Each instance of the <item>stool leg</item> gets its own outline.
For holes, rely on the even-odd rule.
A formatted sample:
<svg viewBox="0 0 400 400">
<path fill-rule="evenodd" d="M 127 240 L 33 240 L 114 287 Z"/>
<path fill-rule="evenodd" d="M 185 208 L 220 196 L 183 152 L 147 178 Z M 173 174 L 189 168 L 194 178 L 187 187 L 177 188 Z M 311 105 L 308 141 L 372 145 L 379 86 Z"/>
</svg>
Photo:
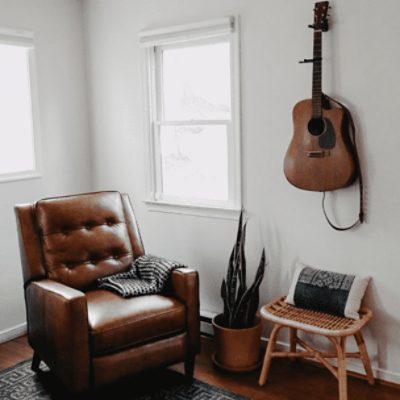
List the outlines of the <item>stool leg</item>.
<svg viewBox="0 0 400 400">
<path fill-rule="evenodd" d="M 280 324 L 275 324 L 269 338 L 268 344 L 265 355 L 262 369 L 259 380 L 259 384 L 260 386 L 264 385 L 267 379 L 267 378 L 272 357 L 272 353 L 275 347 L 276 338 L 278 333 L 282 326 L 278 325 Z"/>
<path fill-rule="evenodd" d="M 296 352 L 296 348 L 297 340 L 296 342 L 297 336 L 297 329 L 295 328 L 289 328 L 290 346 L 290 352 Z M 291 357 L 290 360 L 293 361 L 291 362 L 296 361 L 296 357 Z"/>
<path fill-rule="evenodd" d="M 334 342 L 336 347 L 337 353 L 337 364 L 338 366 L 337 375 L 339 386 L 339 400 L 348 400 L 347 393 L 347 382 L 346 359 L 346 336 L 341 338 L 335 338 Z"/>
<path fill-rule="evenodd" d="M 365 369 L 367 378 L 370 385 L 374 385 L 375 381 L 372 369 L 371 364 L 366 347 L 362 333 L 359 330 L 354 336 L 358 346 L 361 358 L 362 361 Z"/>
</svg>

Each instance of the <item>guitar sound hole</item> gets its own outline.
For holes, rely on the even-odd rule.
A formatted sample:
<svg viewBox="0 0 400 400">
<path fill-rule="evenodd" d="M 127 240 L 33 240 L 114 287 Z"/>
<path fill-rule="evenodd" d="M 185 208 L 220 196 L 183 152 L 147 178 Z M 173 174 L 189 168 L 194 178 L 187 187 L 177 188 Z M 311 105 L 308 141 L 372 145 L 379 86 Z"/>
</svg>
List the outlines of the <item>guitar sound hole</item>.
<svg viewBox="0 0 400 400">
<path fill-rule="evenodd" d="M 326 128 L 326 124 L 323 118 L 314 118 L 310 120 L 308 124 L 308 130 L 310 134 L 315 136 L 319 136 L 324 133 Z"/>
</svg>

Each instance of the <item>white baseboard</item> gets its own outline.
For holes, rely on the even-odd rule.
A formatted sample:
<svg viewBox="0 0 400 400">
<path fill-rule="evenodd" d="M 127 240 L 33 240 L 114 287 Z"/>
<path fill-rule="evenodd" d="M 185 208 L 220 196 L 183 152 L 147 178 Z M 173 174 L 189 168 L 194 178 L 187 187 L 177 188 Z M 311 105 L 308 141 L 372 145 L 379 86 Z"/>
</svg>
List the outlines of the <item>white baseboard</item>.
<svg viewBox="0 0 400 400">
<path fill-rule="evenodd" d="M 11 340 L 26 334 L 27 330 L 27 325 L 25 322 L 14 327 L 1 331 L 0 332 L 0 343 L 3 343 Z"/>
<path fill-rule="evenodd" d="M 205 310 L 201 310 L 200 313 L 202 319 L 206 319 L 208 321 L 201 320 L 200 325 L 200 332 L 208 336 L 213 336 L 214 334 L 213 325 L 212 327 L 211 320 L 215 317 L 216 313 Z"/>
<path fill-rule="evenodd" d="M 200 332 L 207 335 L 208 336 L 213 336 L 214 334 L 213 328 L 212 324 L 207 322 L 201 321 L 200 326 Z"/>
<path fill-rule="evenodd" d="M 400 384 L 400 373 L 398 372 L 391 371 L 377 367 L 372 366 L 375 378 L 391 383 Z M 348 371 L 354 372 L 359 374 L 364 375 L 365 373 L 362 363 L 353 359 L 349 359 L 347 366 Z M 212 324 L 201 320 L 201 332 L 206 334 L 209 336 L 213 336 L 213 329 Z M 284 351 L 288 351 L 290 346 L 288 342 L 277 341 L 277 349 Z M 262 337 L 262 341 L 266 343 L 268 342 L 268 338 Z"/>
</svg>

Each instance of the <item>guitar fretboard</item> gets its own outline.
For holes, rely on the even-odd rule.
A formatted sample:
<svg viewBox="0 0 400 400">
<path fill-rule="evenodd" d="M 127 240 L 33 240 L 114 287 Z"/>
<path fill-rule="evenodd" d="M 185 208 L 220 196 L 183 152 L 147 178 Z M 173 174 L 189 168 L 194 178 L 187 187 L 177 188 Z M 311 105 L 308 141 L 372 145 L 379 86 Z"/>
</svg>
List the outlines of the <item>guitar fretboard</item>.
<svg viewBox="0 0 400 400">
<path fill-rule="evenodd" d="M 322 34 L 321 30 L 315 30 L 314 33 L 313 56 L 314 61 L 313 64 L 312 90 L 312 118 L 322 118 Z"/>
</svg>

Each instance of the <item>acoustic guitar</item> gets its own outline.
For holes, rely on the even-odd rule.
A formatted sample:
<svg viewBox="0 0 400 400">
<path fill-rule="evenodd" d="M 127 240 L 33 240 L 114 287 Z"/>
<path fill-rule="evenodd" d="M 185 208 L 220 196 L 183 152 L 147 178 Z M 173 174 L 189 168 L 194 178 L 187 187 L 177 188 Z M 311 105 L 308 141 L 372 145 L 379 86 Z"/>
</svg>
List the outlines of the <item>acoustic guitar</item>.
<svg viewBox="0 0 400 400">
<path fill-rule="evenodd" d="M 284 173 L 289 182 L 300 189 L 323 192 L 330 191 L 350 185 L 354 180 L 357 174 L 353 151 L 349 135 L 349 121 L 343 108 L 339 107 L 331 107 L 328 98 L 322 93 L 322 32 L 328 31 L 328 15 L 329 1 L 315 3 L 314 14 L 314 24 L 309 26 L 314 30 L 313 57 L 300 62 L 313 64 L 312 82 L 312 98 L 300 101 L 294 106 L 293 113 L 294 132 L 284 160 Z"/>
</svg>

